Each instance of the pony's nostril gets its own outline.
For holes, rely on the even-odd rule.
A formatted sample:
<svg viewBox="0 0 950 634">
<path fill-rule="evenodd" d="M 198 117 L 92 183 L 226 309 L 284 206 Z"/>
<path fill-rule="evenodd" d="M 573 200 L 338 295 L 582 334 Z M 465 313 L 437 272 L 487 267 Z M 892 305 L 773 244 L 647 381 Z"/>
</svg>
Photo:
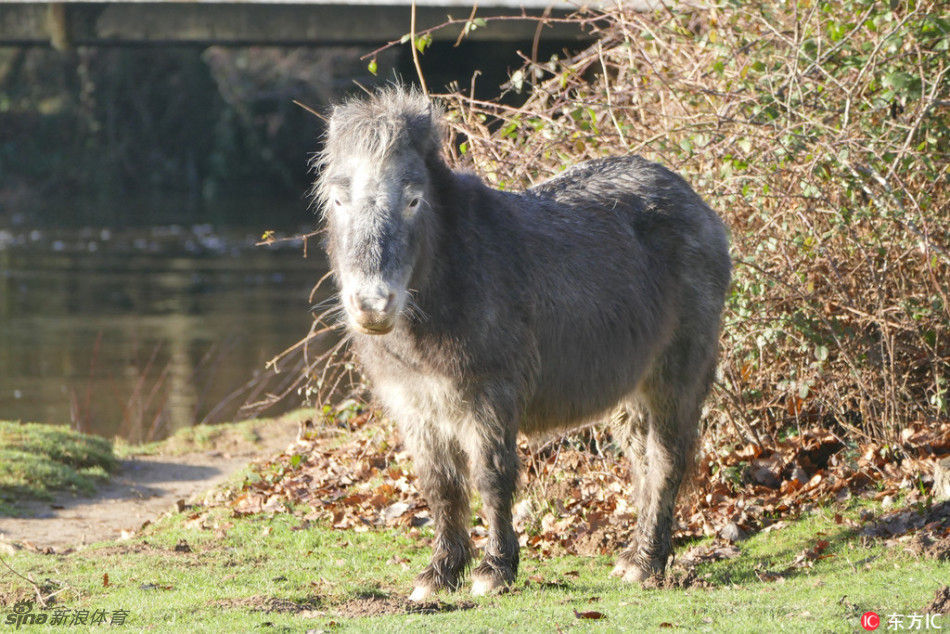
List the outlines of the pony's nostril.
<svg viewBox="0 0 950 634">
<path fill-rule="evenodd" d="M 398 294 L 387 287 L 366 289 L 364 293 L 358 290 L 350 292 L 344 294 L 343 300 L 353 326 L 359 331 L 365 334 L 385 334 L 391 331 L 394 327 L 398 311 Z"/>
<path fill-rule="evenodd" d="M 389 314 L 395 306 L 396 298 L 396 293 L 391 291 L 386 298 L 386 302 L 381 312 Z"/>
<path fill-rule="evenodd" d="M 345 296 L 346 307 L 359 316 L 376 317 L 388 315 L 394 311 L 397 299 L 397 294 L 392 291 L 373 293 L 369 293 L 365 295 L 361 294 L 357 291 L 353 291 Z"/>
<path fill-rule="evenodd" d="M 355 292 L 350 292 L 345 296 L 345 300 L 347 308 L 356 313 L 362 313 L 363 311 L 362 303 L 357 293 Z"/>
</svg>

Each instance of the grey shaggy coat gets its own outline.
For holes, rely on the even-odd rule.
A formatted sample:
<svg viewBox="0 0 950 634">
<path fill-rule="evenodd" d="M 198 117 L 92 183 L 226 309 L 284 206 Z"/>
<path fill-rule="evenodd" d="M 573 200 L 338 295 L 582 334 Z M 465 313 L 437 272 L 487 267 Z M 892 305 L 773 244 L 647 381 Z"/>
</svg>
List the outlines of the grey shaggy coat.
<svg viewBox="0 0 950 634">
<path fill-rule="evenodd" d="M 519 548 L 510 513 L 518 479 L 516 435 L 573 426 L 610 416 L 636 476 L 633 492 L 640 506 L 634 541 L 620 553 L 614 574 L 632 582 L 664 570 L 670 553 L 674 502 L 695 443 L 702 404 L 714 376 L 722 307 L 731 275 L 727 238 L 722 222 L 681 177 L 636 155 L 585 162 L 523 193 L 502 192 L 487 187 L 475 175 L 449 170 L 440 153 L 443 136 L 440 110 L 421 95 L 397 87 L 337 107 L 332 113 L 314 193 L 328 224 L 327 248 L 357 355 L 379 401 L 398 423 L 413 455 L 421 488 L 431 509 L 436 535 L 432 560 L 417 578 L 412 598 L 420 600 L 441 589 L 456 589 L 475 554 L 470 538 L 469 484 L 481 492 L 490 532 L 481 562 L 472 570 L 473 592 L 486 593 L 512 583 L 517 573 Z"/>
</svg>

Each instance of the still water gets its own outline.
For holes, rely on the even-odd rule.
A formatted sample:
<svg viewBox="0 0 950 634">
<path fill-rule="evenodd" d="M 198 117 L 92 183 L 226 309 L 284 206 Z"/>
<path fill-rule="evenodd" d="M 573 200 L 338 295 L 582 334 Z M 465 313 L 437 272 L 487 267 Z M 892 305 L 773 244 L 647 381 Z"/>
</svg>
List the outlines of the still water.
<svg viewBox="0 0 950 634">
<path fill-rule="evenodd" d="M 267 361 L 308 334 L 312 321 L 310 291 L 327 269 L 318 240 L 311 237 L 305 259 L 301 240 L 260 247 L 261 229 L 219 229 L 211 225 L 175 224 L 123 229 L 0 229 L 0 419 L 69 424 L 84 431 L 136 442 L 163 438 L 183 426 L 234 419 L 243 405 L 284 389 L 300 372 L 291 358 L 280 375 L 264 370 Z M 275 414 L 302 404 L 295 392 L 264 414 Z M 311 301 L 315 304 L 327 296 L 331 285 Z"/>
</svg>

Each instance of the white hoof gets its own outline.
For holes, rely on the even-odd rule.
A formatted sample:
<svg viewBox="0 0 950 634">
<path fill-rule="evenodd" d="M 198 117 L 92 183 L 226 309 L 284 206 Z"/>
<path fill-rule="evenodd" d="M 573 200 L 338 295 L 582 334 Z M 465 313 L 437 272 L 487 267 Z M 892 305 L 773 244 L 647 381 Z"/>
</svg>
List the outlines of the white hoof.
<svg viewBox="0 0 950 634">
<path fill-rule="evenodd" d="M 419 586 L 415 587 L 409 598 L 410 601 L 415 602 L 421 602 L 426 600 L 430 598 L 434 593 L 432 589 L 426 586 Z"/>
<path fill-rule="evenodd" d="M 506 587 L 505 583 L 496 579 L 476 578 L 473 579 L 472 592 L 471 590 L 473 596 L 485 596 L 502 592 Z"/>
<path fill-rule="evenodd" d="M 622 581 L 629 583 L 641 583 L 649 578 L 652 573 L 638 568 L 631 568 L 622 575 Z"/>
<path fill-rule="evenodd" d="M 620 560 L 616 564 L 610 574 L 613 577 L 621 578 L 623 582 L 632 583 L 639 583 L 644 581 L 651 576 L 652 572 L 648 570 L 644 570 L 637 566 L 632 562 Z"/>
<path fill-rule="evenodd" d="M 491 593 L 494 589 L 491 583 L 485 580 L 478 579 L 473 581 L 472 592 L 472 596 L 485 596 Z"/>
</svg>

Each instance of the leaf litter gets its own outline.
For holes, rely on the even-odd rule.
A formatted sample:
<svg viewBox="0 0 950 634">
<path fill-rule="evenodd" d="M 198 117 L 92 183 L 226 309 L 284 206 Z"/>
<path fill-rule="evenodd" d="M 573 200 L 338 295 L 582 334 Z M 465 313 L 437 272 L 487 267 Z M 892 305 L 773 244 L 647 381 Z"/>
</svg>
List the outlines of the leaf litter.
<svg viewBox="0 0 950 634">
<path fill-rule="evenodd" d="M 944 586 L 936 591 L 934 599 L 924 610 L 925 613 L 950 615 L 950 586 Z"/>
<path fill-rule="evenodd" d="M 698 564 L 740 556 L 742 539 L 760 531 L 779 530 L 797 517 L 818 507 L 855 498 L 882 501 L 885 511 L 879 515 L 863 510 L 858 520 L 834 517 L 862 539 L 874 539 L 901 546 L 914 557 L 950 558 L 950 501 L 934 503 L 930 496 L 934 463 L 950 453 L 950 422 L 913 424 L 904 429 L 900 446 L 844 441 L 828 429 L 812 428 L 795 435 L 758 444 L 705 441 L 702 457 L 679 499 L 674 540 L 680 544 L 701 537 L 716 537 L 711 545 L 693 547 L 677 553 L 676 563 L 687 571 L 655 583 L 659 587 L 691 587 L 702 584 L 689 570 Z M 298 438 L 281 454 L 257 464 L 240 485 L 216 489 L 191 509 L 197 521 L 212 508 L 227 507 L 235 517 L 259 514 L 292 514 L 300 519 L 299 530 L 315 523 L 358 532 L 398 527 L 420 541 L 428 540 L 423 529 L 432 519 L 395 426 L 371 409 L 349 409 L 302 424 Z M 631 539 L 636 520 L 627 463 L 613 448 L 608 430 L 589 429 L 542 442 L 520 438 L 519 450 L 527 484 L 513 511 L 521 546 L 541 557 L 567 554 L 593 556 L 614 553 Z M 808 567 L 828 556 L 828 541 L 820 539 L 790 562 L 786 570 Z M 477 547 L 488 539 L 483 519 L 477 517 L 470 532 Z M 903 507 L 886 511 L 888 500 L 902 499 Z M 779 578 L 783 573 L 762 572 L 764 581 Z"/>
</svg>

